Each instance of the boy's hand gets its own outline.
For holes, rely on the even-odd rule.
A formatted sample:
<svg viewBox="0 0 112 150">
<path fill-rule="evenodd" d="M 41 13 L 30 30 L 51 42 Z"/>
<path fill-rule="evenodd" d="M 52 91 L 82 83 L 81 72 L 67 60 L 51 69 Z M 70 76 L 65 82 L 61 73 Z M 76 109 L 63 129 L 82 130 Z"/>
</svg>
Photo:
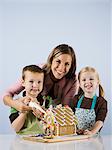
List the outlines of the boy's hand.
<svg viewBox="0 0 112 150">
<path fill-rule="evenodd" d="M 33 113 L 38 119 L 42 119 L 44 117 L 44 113 L 43 113 L 37 109 L 36 108 L 32 108 L 33 112 Z"/>
<path fill-rule="evenodd" d="M 31 99 L 32 98 L 28 97 L 25 96 L 22 101 L 26 106 L 29 106 L 29 104 L 31 100 Z"/>
<path fill-rule="evenodd" d="M 43 113 L 47 113 L 41 108 L 43 107 L 39 106 L 41 105 L 36 102 L 34 102 L 30 101 L 29 106 L 33 108 L 35 108 Z"/>
</svg>

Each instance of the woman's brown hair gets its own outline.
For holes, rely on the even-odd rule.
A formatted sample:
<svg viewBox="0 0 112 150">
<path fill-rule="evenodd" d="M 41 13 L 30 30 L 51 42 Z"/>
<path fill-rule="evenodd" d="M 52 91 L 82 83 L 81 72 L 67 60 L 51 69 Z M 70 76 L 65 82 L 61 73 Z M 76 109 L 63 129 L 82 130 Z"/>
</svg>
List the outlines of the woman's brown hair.
<svg viewBox="0 0 112 150">
<path fill-rule="evenodd" d="M 52 50 L 52 51 L 49 56 L 47 60 L 47 62 L 43 67 L 43 68 L 45 71 L 45 73 L 49 73 L 51 69 L 52 62 L 54 58 L 55 57 L 57 56 L 55 55 L 68 54 L 72 57 L 72 62 L 71 67 L 69 71 L 66 76 L 68 78 L 70 78 L 74 76 L 75 75 L 76 67 L 76 58 L 74 50 L 72 47 L 66 44 L 62 44 L 57 46 Z"/>
</svg>

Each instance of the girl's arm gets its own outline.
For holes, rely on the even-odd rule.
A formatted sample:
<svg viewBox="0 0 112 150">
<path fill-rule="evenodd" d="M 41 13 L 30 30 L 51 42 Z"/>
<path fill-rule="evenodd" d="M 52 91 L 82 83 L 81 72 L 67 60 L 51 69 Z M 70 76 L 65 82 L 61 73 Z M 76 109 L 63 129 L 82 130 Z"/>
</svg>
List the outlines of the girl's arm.
<svg viewBox="0 0 112 150">
<path fill-rule="evenodd" d="M 13 121 L 11 125 L 13 129 L 17 132 L 19 132 L 23 126 L 24 125 L 27 113 L 28 112 L 23 112 L 25 113 L 20 113 L 20 115 Z"/>
<path fill-rule="evenodd" d="M 96 117 L 96 122 L 93 127 L 91 131 L 87 130 L 84 131 L 84 134 L 95 134 L 100 130 L 103 125 L 103 123 L 106 117 L 108 109 L 107 108 L 107 101 L 102 97 L 101 96 L 98 100 L 98 104 L 96 105 L 100 106 L 96 109 L 98 109 Z"/>
<path fill-rule="evenodd" d="M 85 130 L 84 133 L 86 135 L 93 135 L 97 133 L 101 128 L 103 125 L 103 121 L 99 121 L 101 120 L 97 121 L 96 122 L 93 127 L 92 130 Z"/>
</svg>

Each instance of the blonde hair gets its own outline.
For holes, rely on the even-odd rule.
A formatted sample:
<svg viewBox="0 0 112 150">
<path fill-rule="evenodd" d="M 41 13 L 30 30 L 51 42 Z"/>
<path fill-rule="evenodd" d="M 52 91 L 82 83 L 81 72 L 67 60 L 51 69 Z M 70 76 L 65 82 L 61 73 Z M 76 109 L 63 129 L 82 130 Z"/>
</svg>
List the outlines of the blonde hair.
<svg viewBox="0 0 112 150">
<path fill-rule="evenodd" d="M 91 72 L 95 73 L 97 78 L 99 82 L 99 96 L 104 97 L 104 91 L 102 86 L 101 86 L 98 72 L 92 67 L 87 66 L 87 67 L 81 69 L 81 70 L 78 75 L 78 79 L 80 83 L 80 78 L 82 73 L 87 72 Z M 78 94 L 78 95 L 82 95 L 83 94 L 83 90 L 80 88 L 79 87 Z"/>
</svg>

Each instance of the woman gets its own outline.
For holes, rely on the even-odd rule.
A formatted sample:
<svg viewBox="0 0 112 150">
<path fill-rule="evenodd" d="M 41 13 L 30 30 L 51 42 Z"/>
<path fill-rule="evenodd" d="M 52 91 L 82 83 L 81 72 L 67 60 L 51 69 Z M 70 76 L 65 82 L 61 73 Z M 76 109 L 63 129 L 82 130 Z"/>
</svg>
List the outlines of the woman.
<svg viewBox="0 0 112 150">
<path fill-rule="evenodd" d="M 43 96 L 48 96 L 52 98 L 53 100 L 53 104 L 55 105 L 59 104 L 68 105 L 70 104 L 70 99 L 76 94 L 77 88 L 77 84 L 75 72 L 76 70 L 76 57 L 73 48 L 70 46 L 65 44 L 61 44 L 54 48 L 50 55 L 49 56 L 46 64 L 42 67 L 45 73 L 44 84 L 44 85 L 43 89 L 41 93 L 38 97 L 40 100 L 41 105 L 43 101 Z M 21 82 L 19 83 L 18 83 L 11 88 L 7 90 L 3 99 L 5 104 L 9 106 L 13 107 L 19 111 L 26 111 L 31 109 L 30 107 L 25 105 L 22 98 L 16 99 L 18 100 L 13 100 L 13 96 L 16 94 L 18 94 L 24 89 L 22 86 Z"/>
</svg>

